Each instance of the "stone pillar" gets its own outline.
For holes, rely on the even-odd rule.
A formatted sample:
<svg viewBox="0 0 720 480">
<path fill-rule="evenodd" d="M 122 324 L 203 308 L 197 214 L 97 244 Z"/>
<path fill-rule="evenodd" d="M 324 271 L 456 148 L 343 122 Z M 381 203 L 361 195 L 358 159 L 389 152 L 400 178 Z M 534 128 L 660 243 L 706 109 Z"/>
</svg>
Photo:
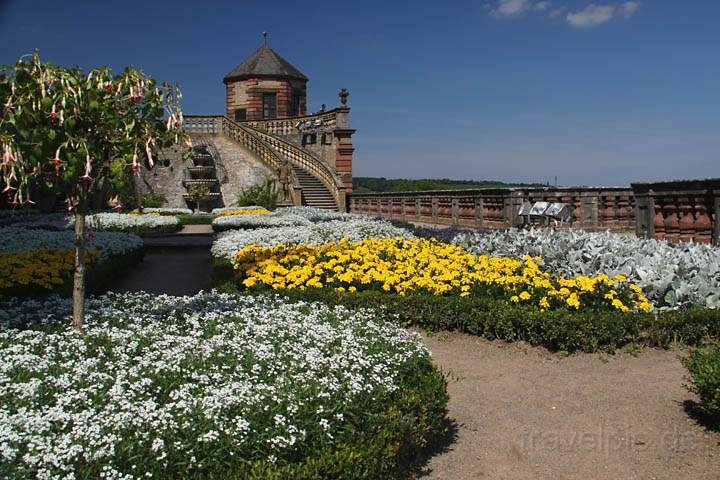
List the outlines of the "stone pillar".
<svg viewBox="0 0 720 480">
<path fill-rule="evenodd" d="M 483 228 L 484 218 L 483 211 L 484 207 L 484 203 L 483 198 L 480 193 L 480 195 L 475 196 L 475 222 L 477 228 Z"/>
<path fill-rule="evenodd" d="M 457 197 L 453 197 L 452 200 L 451 215 L 452 213 L 452 224 L 454 225 L 458 225 L 459 223 L 459 201 Z"/>
<path fill-rule="evenodd" d="M 417 221 L 420 221 L 421 217 L 421 200 L 419 197 L 415 197 L 415 216 Z"/>
<path fill-rule="evenodd" d="M 712 244 L 716 245 L 720 245 L 720 191 L 715 191 L 713 197 L 714 195 L 714 210 L 712 222 L 714 223 L 714 231 Z"/>
<path fill-rule="evenodd" d="M 505 226 L 512 227 L 516 226 L 518 217 L 518 213 L 524 201 L 525 196 L 522 191 L 511 191 L 509 195 L 505 195 L 503 201 L 504 205 L 503 214 L 504 222 Z"/>
<path fill-rule="evenodd" d="M 336 115 L 336 128 L 332 131 L 336 141 L 335 166 L 337 175 L 340 177 L 347 191 L 352 193 L 352 164 L 354 148 L 352 142 L 352 136 L 356 130 L 349 128 L 349 116 L 350 108 L 344 106 L 335 109 Z"/>
<path fill-rule="evenodd" d="M 582 213 L 581 228 L 588 230 L 596 230 L 599 228 L 598 209 L 598 202 L 599 196 L 597 191 L 586 191 L 581 193 L 581 209 Z"/>
<path fill-rule="evenodd" d="M 439 225 L 438 212 L 438 200 L 436 196 L 432 196 L 431 199 L 431 206 L 432 204 L 431 211 L 432 221 L 435 225 Z"/>
</svg>

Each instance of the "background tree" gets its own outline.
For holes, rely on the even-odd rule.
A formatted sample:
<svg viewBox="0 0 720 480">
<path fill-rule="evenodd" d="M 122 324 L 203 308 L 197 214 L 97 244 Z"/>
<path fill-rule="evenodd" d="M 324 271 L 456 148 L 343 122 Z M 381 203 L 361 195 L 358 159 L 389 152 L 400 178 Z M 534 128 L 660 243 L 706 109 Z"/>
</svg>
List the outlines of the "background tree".
<svg viewBox="0 0 720 480">
<path fill-rule="evenodd" d="M 31 195 L 37 185 L 52 185 L 55 190 L 66 197 L 68 211 L 73 212 L 75 223 L 75 267 L 73 281 L 73 326 L 81 328 L 84 317 L 85 236 L 85 217 L 92 203 L 97 209 L 98 201 L 109 189 L 111 170 L 124 169 L 139 175 L 141 165 L 151 169 L 160 149 L 182 142 L 192 148 L 187 136 L 182 133 L 182 114 L 179 104 L 181 94 L 177 85 L 161 84 L 134 68 L 126 68 L 122 74 L 113 76 L 108 67 L 95 68 L 86 72 L 78 67 L 66 68 L 43 63 L 37 52 L 20 59 L 12 66 L 4 66 L 0 71 L 0 143 L 3 157 L 0 166 L 0 187 L 13 206 L 33 203 Z"/>
<path fill-rule="evenodd" d="M 188 188 L 188 192 L 190 199 L 194 202 L 196 207 L 194 211 L 199 213 L 201 202 L 206 199 L 207 195 L 210 193 L 210 189 L 208 185 L 204 184 L 193 184 Z"/>
</svg>

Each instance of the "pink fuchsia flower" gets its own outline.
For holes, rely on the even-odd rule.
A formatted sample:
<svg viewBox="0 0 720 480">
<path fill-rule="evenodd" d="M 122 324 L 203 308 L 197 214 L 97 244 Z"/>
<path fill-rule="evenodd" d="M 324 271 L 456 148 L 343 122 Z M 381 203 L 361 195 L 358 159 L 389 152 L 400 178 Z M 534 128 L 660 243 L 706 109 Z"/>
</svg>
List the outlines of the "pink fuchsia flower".
<svg viewBox="0 0 720 480">
<path fill-rule="evenodd" d="M 148 159 L 148 163 L 151 169 L 153 167 L 154 163 L 150 146 L 151 144 L 151 140 L 146 141 L 146 154 Z"/>
<path fill-rule="evenodd" d="M 135 174 L 139 176 L 139 173 L 140 167 L 137 161 L 137 154 L 138 153 L 134 152 L 131 166 L 132 170 Z"/>
</svg>

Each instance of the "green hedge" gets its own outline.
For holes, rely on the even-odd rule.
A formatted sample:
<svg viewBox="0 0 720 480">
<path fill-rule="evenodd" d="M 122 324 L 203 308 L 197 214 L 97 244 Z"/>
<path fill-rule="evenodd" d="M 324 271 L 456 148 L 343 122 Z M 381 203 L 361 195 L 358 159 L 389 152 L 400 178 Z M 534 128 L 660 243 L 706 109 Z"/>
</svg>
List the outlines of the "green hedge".
<svg viewBox="0 0 720 480">
<path fill-rule="evenodd" d="M 349 425 L 342 435 L 335 438 L 333 447 L 305 452 L 294 462 L 283 465 L 276 465 L 263 461 L 248 463 L 242 468 L 235 468 L 231 471 L 221 471 L 203 478 L 233 479 L 240 480 L 395 479 L 415 478 L 413 474 L 425 458 L 429 442 L 445 433 L 448 396 L 446 379 L 428 357 L 408 365 L 396 392 L 375 406 L 363 404 L 354 406 L 351 413 L 344 414 Z"/>
<path fill-rule="evenodd" d="M 178 219 L 181 225 L 200 225 L 198 224 L 208 225 L 212 224 L 212 222 L 217 216 L 210 214 L 193 214 L 191 215 L 178 215 Z"/>
<path fill-rule="evenodd" d="M 456 330 L 493 339 L 509 341 L 521 340 L 556 351 L 577 352 L 612 351 L 630 343 L 667 348 L 674 342 L 696 345 L 709 338 L 720 338 L 720 310 L 695 308 L 654 314 L 642 314 L 596 311 L 575 311 L 567 309 L 542 311 L 531 306 L 519 305 L 493 298 L 420 295 L 401 296 L 393 293 L 373 291 L 340 294 L 329 289 L 307 289 L 281 292 L 295 301 L 321 301 L 332 304 L 342 304 L 352 308 L 372 308 L 381 307 L 388 319 L 396 320 L 407 326 L 414 326 L 433 331 Z M 229 279 L 233 276 L 227 265 L 217 263 L 214 279 L 219 289 L 226 292 L 240 292 Z"/>
<path fill-rule="evenodd" d="M 699 410 L 703 413 L 709 416 L 720 425 L 720 345 L 715 345 L 696 350 L 685 360 L 684 364 L 689 371 L 692 382 L 690 389 L 699 395 L 700 400 Z"/>
<path fill-rule="evenodd" d="M 167 225 L 160 225 L 152 227 L 140 226 L 126 226 L 122 228 L 115 228 L 104 226 L 101 231 L 111 231 L 129 233 L 144 236 L 148 236 L 163 235 L 176 232 L 180 230 L 182 225 L 179 221 L 177 224 Z"/>
</svg>

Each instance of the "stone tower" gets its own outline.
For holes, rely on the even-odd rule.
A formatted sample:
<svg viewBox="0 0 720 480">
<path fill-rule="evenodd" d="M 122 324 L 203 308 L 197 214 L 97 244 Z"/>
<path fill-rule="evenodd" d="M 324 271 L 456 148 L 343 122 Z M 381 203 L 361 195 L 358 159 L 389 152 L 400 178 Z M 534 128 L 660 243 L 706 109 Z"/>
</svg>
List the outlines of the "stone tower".
<svg viewBox="0 0 720 480">
<path fill-rule="evenodd" d="M 226 86 L 226 115 L 235 121 L 268 120 L 302 116 L 306 114 L 308 78 L 268 46 L 266 38 L 265 43 L 246 60 L 225 76 L 223 81 Z"/>
</svg>

